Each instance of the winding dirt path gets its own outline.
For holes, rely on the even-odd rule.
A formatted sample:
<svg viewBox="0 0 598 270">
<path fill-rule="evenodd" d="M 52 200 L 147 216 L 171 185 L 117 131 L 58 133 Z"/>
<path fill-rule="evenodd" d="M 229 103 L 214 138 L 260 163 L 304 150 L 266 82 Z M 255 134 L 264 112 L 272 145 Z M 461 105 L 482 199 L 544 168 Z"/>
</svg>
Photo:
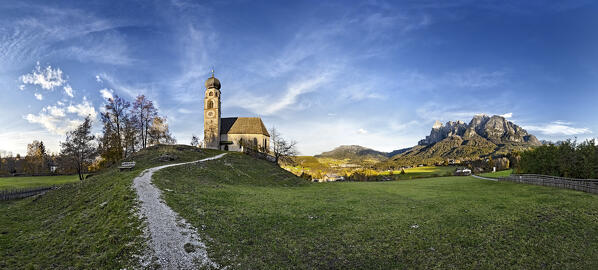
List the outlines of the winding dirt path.
<svg viewBox="0 0 598 270">
<path fill-rule="evenodd" d="M 141 203 L 139 211 L 140 216 L 146 218 L 147 229 L 146 233 L 150 240 L 151 254 L 147 254 L 142 260 L 142 264 L 146 267 L 153 263 L 159 264 L 162 269 L 195 269 L 199 266 L 214 268 L 220 268 L 219 265 L 210 260 L 207 253 L 205 244 L 201 240 L 195 228 L 163 202 L 161 198 L 162 191 L 151 183 L 152 174 L 161 169 L 169 167 L 201 162 L 218 159 L 225 155 L 226 153 L 197 161 L 165 165 L 147 169 L 134 179 L 133 184 L 137 194 L 138 198 Z M 184 248 L 187 244 L 187 250 Z"/>
</svg>

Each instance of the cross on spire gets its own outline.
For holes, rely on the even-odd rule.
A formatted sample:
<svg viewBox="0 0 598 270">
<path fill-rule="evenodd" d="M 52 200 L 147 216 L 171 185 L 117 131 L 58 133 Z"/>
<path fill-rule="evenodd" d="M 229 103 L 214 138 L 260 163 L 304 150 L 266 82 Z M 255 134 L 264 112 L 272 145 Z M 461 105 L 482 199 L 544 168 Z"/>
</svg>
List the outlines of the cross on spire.
<svg viewBox="0 0 598 270">
<path fill-rule="evenodd" d="M 212 67 L 212 71 L 211 69 L 212 77 L 213 79 L 214 77 L 214 72 L 215 74 L 214 67 L 213 65 Z"/>
</svg>

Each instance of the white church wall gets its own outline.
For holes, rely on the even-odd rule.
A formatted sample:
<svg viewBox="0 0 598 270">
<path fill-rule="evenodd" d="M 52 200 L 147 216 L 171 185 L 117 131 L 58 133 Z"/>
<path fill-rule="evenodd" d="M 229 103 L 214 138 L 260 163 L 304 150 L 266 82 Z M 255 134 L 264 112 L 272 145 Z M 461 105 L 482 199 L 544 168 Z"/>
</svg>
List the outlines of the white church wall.
<svg viewBox="0 0 598 270">
<path fill-rule="evenodd" d="M 228 151 L 241 151 L 240 142 L 241 138 L 245 142 L 253 143 L 255 138 L 259 148 L 264 148 L 268 149 L 270 145 L 270 138 L 262 134 L 221 134 L 221 141 L 229 141 L 233 143 L 233 144 L 228 145 Z M 224 150 L 224 145 L 221 145 L 221 150 Z"/>
</svg>

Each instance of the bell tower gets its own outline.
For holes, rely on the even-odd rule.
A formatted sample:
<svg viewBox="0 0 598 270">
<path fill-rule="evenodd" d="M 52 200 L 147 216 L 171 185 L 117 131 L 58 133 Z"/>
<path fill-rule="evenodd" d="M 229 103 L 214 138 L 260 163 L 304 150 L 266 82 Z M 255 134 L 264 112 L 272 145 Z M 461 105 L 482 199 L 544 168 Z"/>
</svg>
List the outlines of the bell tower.
<svg viewBox="0 0 598 270">
<path fill-rule="evenodd" d="M 214 71 L 212 68 L 212 75 L 205 83 L 206 91 L 205 89 L 204 108 L 204 148 L 219 149 L 220 147 L 220 139 L 221 117 L 221 98 L 220 93 L 221 84 L 219 80 L 214 77 Z"/>
</svg>

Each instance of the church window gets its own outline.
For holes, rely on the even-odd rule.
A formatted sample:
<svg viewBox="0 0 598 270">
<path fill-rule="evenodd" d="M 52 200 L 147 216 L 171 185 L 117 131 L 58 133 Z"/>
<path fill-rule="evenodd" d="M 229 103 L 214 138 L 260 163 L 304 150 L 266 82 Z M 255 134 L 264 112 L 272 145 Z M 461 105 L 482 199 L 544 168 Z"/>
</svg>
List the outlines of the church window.
<svg viewBox="0 0 598 270">
<path fill-rule="evenodd" d="M 213 103 L 214 102 L 210 100 L 208 103 L 208 104 L 207 108 L 210 109 L 212 109 L 214 105 Z"/>
<path fill-rule="evenodd" d="M 213 96 L 214 93 L 213 92 L 209 92 L 209 96 Z"/>
<path fill-rule="evenodd" d="M 218 97 L 218 93 L 216 92 L 213 94 L 217 97 Z"/>
<path fill-rule="evenodd" d="M 254 138 L 253 140 L 254 146 L 256 146 L 257 148 L 258 144 L 257 138 Z"/>
</svg>

